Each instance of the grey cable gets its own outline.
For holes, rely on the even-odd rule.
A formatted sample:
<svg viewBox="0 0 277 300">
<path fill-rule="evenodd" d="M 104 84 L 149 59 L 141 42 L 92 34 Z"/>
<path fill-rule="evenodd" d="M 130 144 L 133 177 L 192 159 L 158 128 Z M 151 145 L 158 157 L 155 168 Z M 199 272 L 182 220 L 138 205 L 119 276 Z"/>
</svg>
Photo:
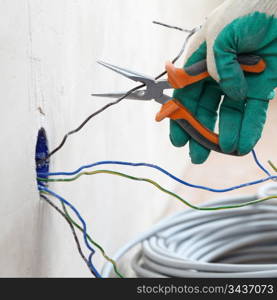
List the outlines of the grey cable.
<svg viewBox="0 0 277 300">
<path fill-rule="evenodd" d="M 187 209 L 161 221 L 148 231 L 127 244 L 115 254 L 113 258 L 116 262 L 134 247 L 140 244 L 140 249 L 132 260 L 131 266 L 137 277 L 172 277 L 231 278 L 277 278 L 277 203 L 274 199 L 266 203 L 232 210 L 204 212 Z M 268 195 L 270 191 L 277 195 L 277 185 L 272 184 L 260 190 L 259 195 L 219 200 L 202 206 L 236 204 L 257 199 L 261 195 Z M 103 277 L 109 277 L 112 270 L 111 265 L 105 264 L 102 273 Z"/>
</svg>

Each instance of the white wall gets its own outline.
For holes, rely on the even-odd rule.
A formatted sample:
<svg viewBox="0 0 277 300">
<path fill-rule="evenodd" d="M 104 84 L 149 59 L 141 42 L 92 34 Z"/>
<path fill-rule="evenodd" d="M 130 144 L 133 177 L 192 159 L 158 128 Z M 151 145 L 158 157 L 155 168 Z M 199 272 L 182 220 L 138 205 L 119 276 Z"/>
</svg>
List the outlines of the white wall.
<svg viewBox="0 0 277 300">
<path fill-rule="evenodd" d="M 98 66 L 94 61 L 101 59 L 151 75 L 155 75 L 162 70 L 165 61 L 175 56 L 180 48 L 184 37 L 182 33 L 152 25 L 152 19 L 189 28 L 200 23 L 205 15 L 220 1 L 194 0 L 59 0 L 55 1 L 39 0 L 0 0 L 0 65 L 1 115 L 0 119 L 1 137 L 0 143 L 1 154 L 0 183 L 1 187 L 0 206 L 0 276 L 89 276 L 90 274 L 77 253 L 68 225 L 45 203 L 39 199 L 35 177 L 34 153 L 37 131 L 42 125 L 47 131 L 50 147 L 55 147 L 67 131 L 77 127 L 84 118 L 108 101 L 90 97 L 91 92 L 123 90 L 133 86 L 129 81 Z M 90 122 L 80 133 L 70 137 L 64 148 L 51 159 L 51 170 L 72 170 L 83 164 L 105 159 L 152 162 L 161 165 L 178 175 L 186 168 L 187 155 L 184 151 L 171 146 L 168 137 L 168 122 L 158 124 L 153 121 L 159 106 L 153 103 L 129 103 L 125 102 L 107 111 Z M 127 240 L 145 229 L 163 215 L 169 204 L 167 197 L 147 185 L 104 175 L 82 178 L 78 182 L 51 184 L 51 188 L 76 205 L 87 221 L 90 233 L 111 254 Z M 154 177 L 169 188 L 175 188 L 175 184 L 157 173 L 146 169 L 118 168 L 111 167 L 131 174 Z M 99 268 L 104 262 L 98 253 L 94 260 Z M 39 106 L 45 115 L 38 111 Z"/>
</svg>

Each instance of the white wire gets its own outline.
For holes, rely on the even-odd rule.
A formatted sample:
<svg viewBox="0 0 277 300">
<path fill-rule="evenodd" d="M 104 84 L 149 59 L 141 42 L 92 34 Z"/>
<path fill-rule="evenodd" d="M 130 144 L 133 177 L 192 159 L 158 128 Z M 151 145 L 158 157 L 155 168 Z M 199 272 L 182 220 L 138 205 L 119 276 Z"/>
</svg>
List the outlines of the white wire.
<svg viewBox="0 0 277 300">
<path fill-rule="evenodd" d="M 211 211 L 197 211 L 190 209 L 185 210 L 163 220 L 146 232 L 127 244 L 116 253 L 113 259 L 117 261 L 136 245 L 141 244 L 141 248 L 132 260 L 131 266 L 137 277 L 164 277 L 239 278 L 268 278 L 272 277 L 277 278 L 277 202 L 272 200 L 265 203 L 231 210 Z M 237 204 L 257 199 L 257 195 L 216 201 L 203 206 L 219 206 Z M 273 191 L 276 196 L 276 184 L 270 184 L 260 190 L 258 196 L 269 196 Z M 112 270 L 112 265 L 108 263 L 103 267 L 102 277 L 110 277 Z"/>
</svg>

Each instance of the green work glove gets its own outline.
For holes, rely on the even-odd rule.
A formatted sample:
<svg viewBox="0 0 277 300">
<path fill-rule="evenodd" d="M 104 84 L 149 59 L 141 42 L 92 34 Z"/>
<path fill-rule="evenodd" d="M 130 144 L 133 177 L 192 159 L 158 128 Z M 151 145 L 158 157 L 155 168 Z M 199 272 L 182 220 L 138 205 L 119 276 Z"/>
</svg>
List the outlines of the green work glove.
<svg viewBox="0 0 277 300">
<path fill-rule="evenodd" d="M 231 153 L 235 151 L 242 155 L 249 153 L 260 139 L 266 119 L 266 115 L 270 99 L 274 98 L 274 89 L 277 85 L 277 0 L 227 0 L 209 16 L 201 30 L 192 37 L 186 57 L 185 68 L 203 59 L 207 59 L 208 71 L 212 77 L 182 89 L 175 90 L 174 97 L 178 100 L 208 128 L 214 130 L 219 111 L 219 132 L 220 146 L 225 153 Z M 191 161 L 197 165 L 205 162 L 211 152 L 193 140 L 175 121 L 171 121 L 170 128 L 170 138 L 174 146 L 182 147 L 189 141 Z M 253 54 L 261 56 L 265 61 L 267 65 L 266 71 L 260 74 L 243 73 L 236 59 L 238 54 Z"/>
</svg>

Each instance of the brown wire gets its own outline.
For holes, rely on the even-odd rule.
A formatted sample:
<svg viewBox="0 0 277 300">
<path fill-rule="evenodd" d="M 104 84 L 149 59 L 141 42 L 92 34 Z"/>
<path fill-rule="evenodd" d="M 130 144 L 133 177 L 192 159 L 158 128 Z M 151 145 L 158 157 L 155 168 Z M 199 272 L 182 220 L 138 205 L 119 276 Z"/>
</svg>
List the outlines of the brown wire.
<svg viewBox="0 0 277 300">
<path fill-rule="evenodd" d="M 89 263 L 82 250 L 81 247 L 77 234 L 73 225 L 67 217 L 65 213 L 60 210 L 49 198 L 44 195 L 41 194 L 40 196 L 62 216 L 66 221 L 69 225 L 73 235 L 74 239 L 76 243 L 77 248 L 80 255 L 88 267 L 91 273 L 96 277 L 96 274 L 94 274 L 93 270 L 90 268 Z"/>
<path fill-rule="evenodd" d="M 37 163 L 40 164 L 46 161 L 53 155 L 63 147 L 65 143 L 69 136 L 78 132 L 93 118 L 99 114 L 103 112 L 110 107 L 120 103 L 120 102 L 126 98 L 131 94 L 139 89 L 145 87 L 145 83 L 135 87 L 130 90 L 124 95 L 120 98 L 114 101 L 109 103 L 89 116 L 75 129 L 65 134 L 60 144 L 53 150 L 44 158 L 38 161 Z M 172 61 L 173 64 L 180 58 L 184 51 L 187 43 L 190 37 L 195 33 L 196 29 L 196 28 L 192 30 L 191 30 L 189 35 L 187 36 L 179 53 L 178 54 Z M 154 78 L 157 80 L 159 79 L 167 73 L 168 72 L 164 71 L 156 77 Z"/>
</svg>

